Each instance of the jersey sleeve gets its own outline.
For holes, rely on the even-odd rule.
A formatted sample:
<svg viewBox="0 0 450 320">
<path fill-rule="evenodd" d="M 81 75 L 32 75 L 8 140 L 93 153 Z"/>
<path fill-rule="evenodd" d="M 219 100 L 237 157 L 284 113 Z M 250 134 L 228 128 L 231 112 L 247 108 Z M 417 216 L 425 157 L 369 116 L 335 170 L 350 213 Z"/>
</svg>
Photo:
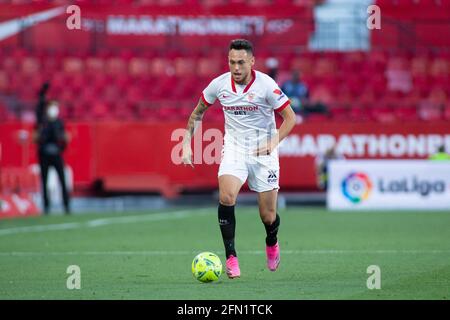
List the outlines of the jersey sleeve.
<svg viewBox="0 0 450 320">
<path fill-rule="evenodd" d="M 212 105 L 216 101 L 218 92 L 218 81 L 219 80 L 215 79 L 210 82 L 210 83 L 203 91 L 201 97 L 204 103 L 208 106 Z"/>
<path fill-rule="evenodd" d="M 275 111 L 280 112 L 290 104 L 290 100 L 289 99 L 283 92 L 272 78 L 267 81 L 267 87 L 266 100 L 268 103 Z"/>
</svg>

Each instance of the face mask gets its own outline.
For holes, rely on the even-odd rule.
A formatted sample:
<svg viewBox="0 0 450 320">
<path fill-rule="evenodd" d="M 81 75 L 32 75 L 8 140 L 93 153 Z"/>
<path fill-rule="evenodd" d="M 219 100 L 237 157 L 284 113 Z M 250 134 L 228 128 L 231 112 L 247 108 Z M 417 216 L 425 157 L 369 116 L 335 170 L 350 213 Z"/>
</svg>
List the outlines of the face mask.
<svg viewBox="0 0 450 320">
<path fill-rule="evenodd" d="M 47 114 L 48 118 L 52 119 L 56 119 L 57 118 L 59 113 L 59 109 L 57 105 L 51 105 L 47 110 Z"/>
</svg>

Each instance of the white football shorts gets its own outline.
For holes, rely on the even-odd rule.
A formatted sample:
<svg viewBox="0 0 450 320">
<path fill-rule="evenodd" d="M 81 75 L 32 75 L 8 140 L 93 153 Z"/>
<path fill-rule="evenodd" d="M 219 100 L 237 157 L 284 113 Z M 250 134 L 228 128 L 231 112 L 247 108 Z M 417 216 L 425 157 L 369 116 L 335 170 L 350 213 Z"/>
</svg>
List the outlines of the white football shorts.
<svg viewBox="0 0 450 320">
<path fill-rule="evenodd" d="M 218 173 L 218 177 L 225 175 L 231 175 L 240 179 L 243 184 L 247 181 L 250 190 L 257 192 L 264 192 L 279 189 L 279 162 L 277 149 L 269 155 L 262 156 L 246 155 L 232 150 L 234 149 L 224 149 L 222 153 L 222 157 Z"/>
</svg>

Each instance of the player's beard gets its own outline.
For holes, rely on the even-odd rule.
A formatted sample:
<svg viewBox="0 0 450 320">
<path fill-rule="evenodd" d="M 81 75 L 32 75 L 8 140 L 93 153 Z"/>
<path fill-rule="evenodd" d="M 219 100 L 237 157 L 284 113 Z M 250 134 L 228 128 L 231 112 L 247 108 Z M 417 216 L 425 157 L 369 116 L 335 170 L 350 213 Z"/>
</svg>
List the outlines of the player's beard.
<svg viewBox="0 0 450 320">
<path fill-rule="evenodd" d="M 244 76 L 242 72 L 241 72 L 239 76 L 239 79 L 236 79 L 235 75 L 233 73 L 233 79 L 236 84 L 242 85 L 246 84 L 251 81 L 250 76 L 251 72 L 249 72 Z"/>
</svg>

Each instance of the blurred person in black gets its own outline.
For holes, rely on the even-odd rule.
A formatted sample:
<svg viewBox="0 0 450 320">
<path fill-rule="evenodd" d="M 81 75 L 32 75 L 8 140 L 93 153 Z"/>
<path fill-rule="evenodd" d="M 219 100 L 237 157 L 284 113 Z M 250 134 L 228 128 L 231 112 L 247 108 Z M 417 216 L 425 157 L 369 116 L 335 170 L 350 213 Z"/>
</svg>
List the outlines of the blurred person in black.
<svg viewBox="0 0 450 320">
<path fill-rule="evenodd" d="M 34 134 L 34 140 L 38 145 L 38 156 L 41 173 L 43 196 L 44 213 L 48 214 L 50 206 L 50 201 L 47 188 L 48 178 L 48 173 L 50 166 L 54 167 L 57 173 L 61 187 L 64 206 L 66 214 L 70 214 L 70 201 L 64 174 L 64 161 L 62 155 L 66 148 L 68 143 L 68 136 L 65 130 L 63 121 L 58 117 L 59 113 L 59 104 L 55 101 L 47 101 L 46 94 L 49 88 L 49 83 L 45 83 L 42 87 L 39 93 L 39 100 L 36 109 L 36 118 L 37 122 Z"/>
<path fill-rule="evenodd" d="M 333 146 L 328 148 L 325 153 L 318 153 L 315 159 L 316 179 L 318 188 L 322 191 L 327 191 L 328 187 L 328 165 L 331 160 L 345 160 L 345 156 L 337 152 L 336 147 L 337 146 Z"/>
</svg>

